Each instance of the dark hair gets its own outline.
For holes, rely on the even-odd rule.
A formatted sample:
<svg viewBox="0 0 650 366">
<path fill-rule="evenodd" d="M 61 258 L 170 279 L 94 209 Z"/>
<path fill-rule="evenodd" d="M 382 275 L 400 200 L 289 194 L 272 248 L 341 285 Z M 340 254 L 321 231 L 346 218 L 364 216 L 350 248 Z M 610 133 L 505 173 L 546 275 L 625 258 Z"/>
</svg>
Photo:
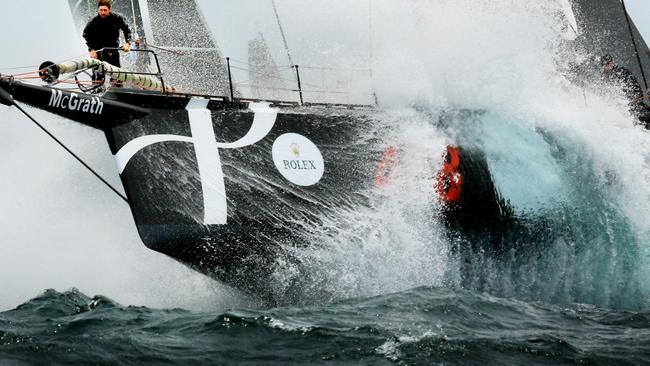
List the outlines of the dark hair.
<svg viewBox="0 0 650 366">
<path fill-rule="evenodd" d="M 613 58 L 610 54 L 606 54 L 601 57 L 600 62 L 601 65 L 604 66 L 610 62 L 614 61 L 613 60 Z"/>
<path fill-rule="evenodd" d="M 107 6 L 110 10 L 111 6 L 110 0 L 98 0 L 98 8 L 102 6 Z"/>
</svg>

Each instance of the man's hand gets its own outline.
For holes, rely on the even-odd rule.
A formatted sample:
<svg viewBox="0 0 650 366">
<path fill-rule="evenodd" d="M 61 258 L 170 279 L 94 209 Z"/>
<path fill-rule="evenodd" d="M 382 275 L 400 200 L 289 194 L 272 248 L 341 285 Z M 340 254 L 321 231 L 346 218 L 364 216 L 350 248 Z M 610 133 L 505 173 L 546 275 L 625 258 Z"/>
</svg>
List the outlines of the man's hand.
<svg viewBox="0 0 650 366">
<path fill-rule="evenodd" d="M 95 50 L 91 50 L 90 53 L 90 57 L 93 59 L 97 59 L 97 52 Z"/>
<path fill-rule="evenodd" d="M 128 53 L 130 51 L 131 45 L 130 43 L 127 43 L 123 45 L 123 51 Z"/>
</svg>

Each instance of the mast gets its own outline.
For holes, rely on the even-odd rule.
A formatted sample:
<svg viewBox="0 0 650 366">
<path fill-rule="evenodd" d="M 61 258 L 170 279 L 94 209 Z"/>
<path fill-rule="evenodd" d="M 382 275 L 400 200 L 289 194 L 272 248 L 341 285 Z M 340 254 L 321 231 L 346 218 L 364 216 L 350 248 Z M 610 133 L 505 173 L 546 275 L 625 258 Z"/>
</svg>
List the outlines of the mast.
<svg viewBox="0 0 650 366">
<path fill-rule="evenodd" d="M 153 31 L 148 4 L 148 0 L 138 0 L 139 5 L 145 34 L 146 42 L 151 44 L 155 44 L 154 36 L 153 35 Z"/>
</svg>

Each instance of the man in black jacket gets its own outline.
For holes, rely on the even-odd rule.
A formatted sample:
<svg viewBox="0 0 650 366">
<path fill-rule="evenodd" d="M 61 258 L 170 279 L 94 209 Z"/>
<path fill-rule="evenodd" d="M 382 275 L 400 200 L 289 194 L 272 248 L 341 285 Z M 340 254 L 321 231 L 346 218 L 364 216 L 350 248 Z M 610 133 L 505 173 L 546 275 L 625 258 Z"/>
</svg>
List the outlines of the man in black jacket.
<svg viewBox="0 0 650 366">
<path fill-rule="evenodd" d="M 101 50 L 105 48 L 117 48 L 119 45 L 119 31 L 123 31 L 126 42 L 122 48 L 124 52 L 130 51 L 131 31 L 129 27 L 122 16 L 116 13 L 111 13 L 111 7 L 110 0 L 98 0 L 98 15 L 93 18 L 86 26 L 83 32 L 83 36 L 86 41 L 92 58 L 97 58 L 110 64 L 115 66 L 120 67 L 120 56 L 117 50 Z"/>
<path fill-rule="evenodd" d="M 601 57 L 601 64 L 604 74 L 609 81 L 620 87 L 628 99 L 629 103 L 630 112 L 634 115 L 644 124 L 646 128 L 650 129 L 650 109 L 644 101 L 646 98 L 640 85 L 636 77 L 626 68 L 615 63 L 611 55 L 608 54 Z"/>
</svg>

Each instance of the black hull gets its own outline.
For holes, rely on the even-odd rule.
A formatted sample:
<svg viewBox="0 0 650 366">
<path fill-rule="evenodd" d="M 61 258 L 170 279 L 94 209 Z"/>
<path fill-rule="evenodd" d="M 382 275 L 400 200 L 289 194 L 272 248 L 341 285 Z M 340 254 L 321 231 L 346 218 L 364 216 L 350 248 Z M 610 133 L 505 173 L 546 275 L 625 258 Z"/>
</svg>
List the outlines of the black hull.
<svg viewBox="0 0 650 366">
<path fill-rule="evenodd" d="M 104 107 L 100 114 L 70 104 L 71 92 L 61 92 L 67 102 L 53 105 L 52 96 L 59 91 L 48 87 L 30 86 L 4 79 L 0 86 L 17 100 L 103 130 L 118 164 L 120 175 L 140 237 L 146 246 L 237 288 L 260 296 L 271 302 L 278 301 L 267 284 L 275 266 L 291 261 L 290 248 L 309 246 L 323 230 L 323 219 L 336 217 L 342 209 L 364 208 L 377 189 L 377 173 L 389 142 L 382 137 L 385 132 L 372 117 L 378 112 L 368 108 L 284 105 L 250 101 L 233 101 L 119 89 L 107 92 L 101 98 L 84 95 L 73 97 L 73 101 L 96 99 Z M 468 150 L 463 152 L 460 170 L 466 177 L 462 200 L 445 209 L 450 227 L 464 230 L 478 225 L 491 226 L 495 220 L 484 220 L 504 211 L 494 188 L 484 155 Z"/>
</svg>

